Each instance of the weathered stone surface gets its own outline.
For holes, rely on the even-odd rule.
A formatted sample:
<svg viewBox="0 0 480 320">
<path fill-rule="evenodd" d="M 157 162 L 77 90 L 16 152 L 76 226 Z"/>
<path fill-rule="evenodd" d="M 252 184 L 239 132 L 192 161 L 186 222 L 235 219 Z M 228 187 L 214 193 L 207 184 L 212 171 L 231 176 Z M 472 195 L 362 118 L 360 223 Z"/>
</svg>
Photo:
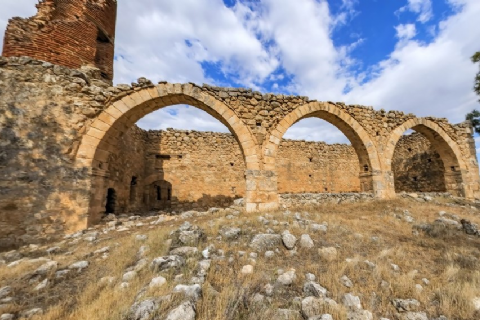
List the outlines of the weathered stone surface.
<svg viewBox="0 0 480 320">
<path fill-rule="evenodd" d="M 277 234 L 259 234 L 254 236 L 250 244 L 250 247 L 256 250 L 261 252 L 266 251 L 269 249 L 274 249 L 278 247 L 282 242 L 282 236 Z"/>
<path fill-rule="evenodd" d="M 151 263 L 150 268 L 154 271 L 161 271 L 173 268 L 177 269 L 185 265 L 185 260 L 183 257 L 176 255 L 169 255 L 171 256 L 166 256 L 155 258 Z"/>
</svg>

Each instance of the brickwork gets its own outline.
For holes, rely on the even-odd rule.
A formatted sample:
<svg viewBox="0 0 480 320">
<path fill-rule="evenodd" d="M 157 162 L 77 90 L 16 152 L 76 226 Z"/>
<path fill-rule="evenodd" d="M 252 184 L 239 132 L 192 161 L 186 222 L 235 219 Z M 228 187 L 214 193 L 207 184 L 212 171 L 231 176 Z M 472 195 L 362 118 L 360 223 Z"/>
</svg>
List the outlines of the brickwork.
<svg viewBox="0 0 480 320">
<path fill-rule="evenodd" d="M 96 68 L 71 69 L 23 57 L 0 58 L 0 247 L 43 241 L 83 228 L 98 221 L 106 211 L 107 196 L 114 188 L 119 210 L 127 210 L 133 197 L 133 207 L 156 196 L 152 190 L 145 192 L 142 187 L 160 181 L 160 187 L 168 189 L 169 185 L 178 202 L 190 203 L 206 194 L 232 195 L 232 182 L 219 183 L 222 175 L 241 178 L 235 196 L 243 191 L 246 211 L 262 211 L 279 207 L 279 191 L 290 184 L 300 190 L 310 185 L 301 179 L 287 182 L 297 172 L 306 179 L 310 164 L 299 166 L 300 158 L 308 158 L 311 150 L 303 148 L 302 141 L 295 152 L 283 148 L 282 136 L 291 125 L 304 118 L 319 117 L 330 122 L 342 131 L 351 142 L 350 156 L 356 153 L 357 161 L 346 174 L 358 177 L 359 191 L 372 193 L 374 197 L 383 199 L 395 197 L 395 148 L 406 130 L 413 129 L 425 137 L 443 162 L 445 189 L 453 195 L 480 199 L 478 166 L 471 125 L 467 123 L 452 125 L 444 119 L 418 118 L 398 112 L 384 112 L 365 107 L 349 106 L 339 103 L 311 101 L 304 97 L 288 97 L 269 94 L 261 95 L 246 89 L 215 88 L 191 84 L 154 83 L 140 78 L 136 84 L 112 86 L 102 80 Z M 175 151 L 173 147 L 196 147 L 200 140 L 190 143 L 186 135 L 161 137 L 153 144 L 145 143 L 143 155 L 137 148 L 143 149 L 142 143 L 133 143 L 125 134 L 140 118 L 153 111 L 175 104 L 188 104 L 209 113 L 228 127 L 239 150 L 235 157 L 235 169 L 241 155 L 244 164 L 242 172 L 227 171 L 228 157 L 215 159 L 219 168 L 202 169 L 215 175 L 211 183 L 205 182 L 201 188 L 215 186 L 215 192 L 202 190 L 202 196 L 181 191 L 183 186 L 202 178 L 185 166 L 189 157 L 175 159 L 165 166 L 163 175 L 146 176 L 152 163 L 142 162 L 141 158 L 153 160 L 152 154 L 162 155 L 164 150 Z M 216 139 L 218 144 L 210 153 L 220 156 L 221 146 L 234 151 L 234 143 Z M 129 160 L 118 156 L 120 142 L 125 150 L 134 146 L 136 155 Z M 288 167 L 282 158 L 283 154 L 297 155 L 288 175 Z M 194 156 L 191 148 L 190 160 L 200 161 L 207 153 Z M 341 191 L 350 179 L 338 179 Z M 164 180 L 169 170 L 176 173 Z M 185 183 L 175 177 L 187 176 Z M 135 136 L 139 139 L 145 135 L 138 131 Z M 319 175 L 330 175 L 328 168 Z M 321 185 L 322 177 L 312 190 Z M 131 183 L 136 186 L 132 196 Z M 346 162 L 338 168 L 347 168 Z M 329 159 L 337 159 L 328 153 Z"/>
<path fill-rule="evenodd" d="M 37 6 L 38 10 L 37 15 L 27 19 L 17 17 L 10 20 L 4 37 L 3 56 L 26 56 L 60 65 L 78 69 L 83 66 L 89 66 L 98 68 L 106 80 L 113 80 L 113 69 L 114 47 L 116 12 L 117 0 L 41 0 Z"/>
</svg>

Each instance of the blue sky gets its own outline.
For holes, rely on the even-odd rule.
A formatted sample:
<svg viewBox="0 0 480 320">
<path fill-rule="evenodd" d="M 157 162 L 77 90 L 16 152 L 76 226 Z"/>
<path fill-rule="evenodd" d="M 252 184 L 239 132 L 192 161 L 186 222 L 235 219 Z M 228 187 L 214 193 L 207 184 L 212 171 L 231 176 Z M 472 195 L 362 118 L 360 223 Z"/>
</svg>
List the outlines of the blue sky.
<svg viewBox="0 0 480 320">
<path fill-rule="evenodd" d="M 479 0 L 222 0 L 118 0 L 118 13 L 116 43 L 115 83 L 129 83 L 142 76 L 158 81 L 207 83 L 222 86 L 249 87 L 265 92 L 306 95 L 314 99 L 335 101 L 372 106 L 376 109 L 399 110 L 423 116 L 445 117 L 455 123 L 463 121 L 466 113 L 479 106 L 478 99 L 472 92 L 474 76 L 478 69 L 469 59 L 474 52 L 480 50 Z M 227 132 L 225 127 L 202 111 L 186 106 L 171 106 L 148 115 L 138 123 L 141 127 L 155 129 L 175 128 Z M 317 119 L 306 119 L 291 127 L 286 134 L 288 138 L 335 142 L 348 142 L 341 132 L 324 121 Z M 4 28 L 10 16 L 30 16 L 34 14 L 36 0 L 3 0 L 0 15 L 0 29 Z"/>
</svg>

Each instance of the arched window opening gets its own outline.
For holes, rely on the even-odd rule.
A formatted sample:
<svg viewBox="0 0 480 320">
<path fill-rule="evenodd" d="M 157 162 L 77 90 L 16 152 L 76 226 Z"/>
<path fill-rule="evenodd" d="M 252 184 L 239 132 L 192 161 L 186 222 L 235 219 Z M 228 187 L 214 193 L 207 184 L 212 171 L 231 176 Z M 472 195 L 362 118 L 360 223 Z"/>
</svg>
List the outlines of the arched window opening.
<svg viewBox="0 0 480 320">
<path fill-rule="evenodd" d="M 278 193 L 288 193 L 361 192 L 360 174 L 364 174 L 364 168 L 360 169 L 359 158 L 353 146 L 345 134 L 333 124 L 334 120 L 329 118 L 327 122 L 318 116 L 300 120 L 289 128 L 285 133 L 277 150 L 276 169 L 278 176 Z"/>
<path fill-rule="evenodd" d="M 162 200 L 161 189 L 161 187 L 160 186 L 156 186 L 157 198 L 157 200 Z"/>
<path fill-rule="evenodd" d="M 167 200 L 170 201 L 171 199 L 171 189 L 169 189 L 171 188 L 167 189 Z"/>
</svg>

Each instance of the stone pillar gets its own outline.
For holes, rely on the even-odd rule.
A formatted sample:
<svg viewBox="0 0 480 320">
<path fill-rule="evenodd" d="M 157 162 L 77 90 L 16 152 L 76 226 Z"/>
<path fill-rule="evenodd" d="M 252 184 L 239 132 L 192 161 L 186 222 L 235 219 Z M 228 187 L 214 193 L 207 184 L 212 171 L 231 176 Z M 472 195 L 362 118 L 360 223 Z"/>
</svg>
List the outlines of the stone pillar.
<svg viewBox="0 0 480 320">
<path fill-rule="evenodd" d="M 104 170 L 100 170 L 98 169 L 93 171 L 92 176 L 91 193 L 91 197 L 88 212 L 88 226 L 94 225 L 99 223 L 101 219 L 102 215 L 105 210 L 107 191 L 107 185 L 108 173 Z"/>
<path fill-rule="evenodd" d="M 384 171 L 378 172 L 372 176 L 372 182 L 374 193 L 375 198 L 380 199 L 394 199 L 396 196 L 394 180 L 394 175 L 392 171 Z"/>
<path fill-rule="evenodd" d="M 449 169 L 444 169 L 446 170 L 444 175 L 446 191 L 452 195 L 458 197 L 464 197 L 466 196 L 465 191 L 465 182 L 462 182 L 462 176 L 465 177 L 467 176 L 467 172 L 463 172 L 459 171 L 446 171 Z"/>
<path fill-rule="evenodd" d="M 246 176 L 246 190 L 245 203 L 247 212 L 253 212 L 270 210 L 274 210 L 278 208 L 279 204 L 277 185 L 277 175 L 275 171 L 269 170 L 246 170 L 245 174 Z"/>
</svg>

